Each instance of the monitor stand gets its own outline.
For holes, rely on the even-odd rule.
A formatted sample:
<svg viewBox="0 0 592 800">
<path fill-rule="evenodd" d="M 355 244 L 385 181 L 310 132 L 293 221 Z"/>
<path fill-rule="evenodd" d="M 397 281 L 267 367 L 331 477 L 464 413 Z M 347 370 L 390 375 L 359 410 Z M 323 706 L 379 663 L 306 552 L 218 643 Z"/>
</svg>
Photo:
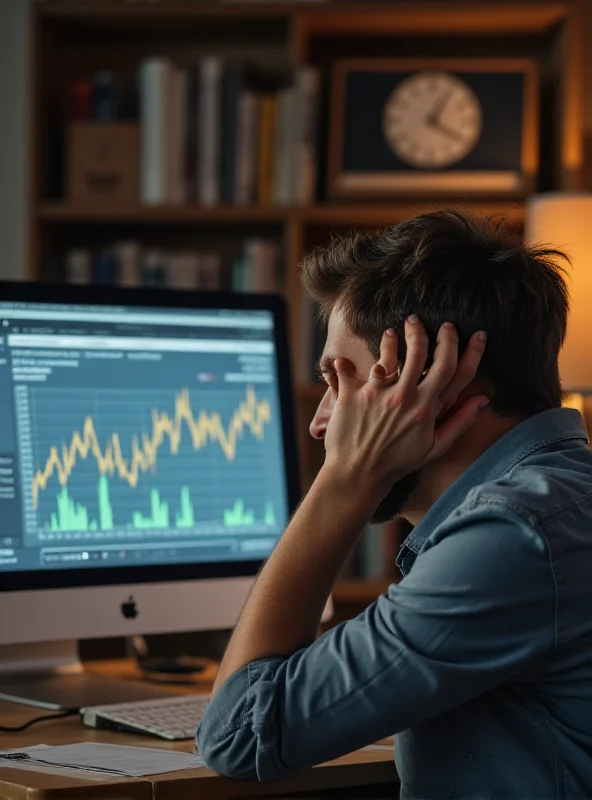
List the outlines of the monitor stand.
<svg viewBox="0 0 592 800">
<path fill-rule="evenodd" d="M 50 643 L 0 646 L 0 699 L 51 710 L 72 711 L 91 706 L 150 699 L 170 695 L 166 688 L 123 678 L 110 678 L 87 672 L 79 659 L 77 641 L 66 641 Z"/>
</svg>

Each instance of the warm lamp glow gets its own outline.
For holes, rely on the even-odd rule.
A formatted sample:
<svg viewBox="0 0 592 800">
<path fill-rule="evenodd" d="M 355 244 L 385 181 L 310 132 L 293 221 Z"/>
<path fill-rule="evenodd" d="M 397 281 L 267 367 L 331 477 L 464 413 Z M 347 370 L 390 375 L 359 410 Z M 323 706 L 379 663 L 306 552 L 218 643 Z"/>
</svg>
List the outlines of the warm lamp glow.
<svg viewBox="0 0 592 800">
<path fill-rule="evenodd" d="M 570 296 L 570 313 L 566 343 L 560 355 L 560 368 L 562 384 L 565 391 L 588 394 L 592 393 L 592 194 L 553 193 L 534 196 L 527 201 L 527 212 L 525 238 L 529 244 L 547 245 L 562 250 L 570 257 L 572 264 L 567 271 Z"/>
</svg>

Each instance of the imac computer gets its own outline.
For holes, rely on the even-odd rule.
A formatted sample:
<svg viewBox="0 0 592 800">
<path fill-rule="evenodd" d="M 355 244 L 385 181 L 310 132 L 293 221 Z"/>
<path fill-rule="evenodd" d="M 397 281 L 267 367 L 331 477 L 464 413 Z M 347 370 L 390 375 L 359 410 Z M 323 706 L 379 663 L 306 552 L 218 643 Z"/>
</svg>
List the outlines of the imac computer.
<svg viewBox="0 0 592 800">
<path fill-rule="evenodd" d="M 0 695 L 49 708 L 78 708 L 92 704 L 138 699 L 164 691 L 91 678 L 83 672 L 77 654 L 78 639 L 196 630 L 233 628 L 258 570 L 275 545 L 299 499 L 298 475 L 284 306 L 278 297 L 1 283 L 0 292 Z"/>
</svg>

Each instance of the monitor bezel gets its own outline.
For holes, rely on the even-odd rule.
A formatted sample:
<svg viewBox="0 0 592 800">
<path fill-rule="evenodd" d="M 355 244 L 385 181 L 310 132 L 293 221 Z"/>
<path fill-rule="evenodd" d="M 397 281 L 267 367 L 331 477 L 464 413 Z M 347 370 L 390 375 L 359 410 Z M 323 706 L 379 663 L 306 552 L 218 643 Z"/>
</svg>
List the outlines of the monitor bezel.
<svg viewBox="0 0 592 800">
<path fill-rule="evenodd" d="M 294 512 L 300 500 L 299 468 L 285 302 L 281 296 L 269 294 L 234 294 L 226 292 L 201 292 L 103 286 L 80 286 L 0 281 L 0 302 L 15 302 L 71 305 L 143 307 L 147 309 L 226 310 L 258 310 L 269 311 L 273 313 L 278 387 L 281 412 L 281 425 L 286 471 L 286 487 L 290 515 Z M 0 592 L 11 592 L 172 582 L 219 578 L 251 577 L 257 574 L 265 560 L 212 562 L 166 565 L 47 570 L 0 572 Z"/>
</svg>

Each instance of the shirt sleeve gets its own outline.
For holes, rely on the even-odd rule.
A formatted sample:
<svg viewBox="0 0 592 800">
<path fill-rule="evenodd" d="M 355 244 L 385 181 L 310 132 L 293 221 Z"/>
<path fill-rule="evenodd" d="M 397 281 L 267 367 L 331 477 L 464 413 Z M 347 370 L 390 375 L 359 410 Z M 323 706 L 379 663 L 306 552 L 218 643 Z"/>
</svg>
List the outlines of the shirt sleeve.
<svg viewBox="0 0 592 800">
<path fill-rule="evenodd" d="M 441 525 L 429 540 L 406 578 L 355 619 L 336 626 L 310 646 L 285 659 L 269 659 L 249 664 L 228 678 L 206 710 L 197 733 L 198 748 L 207 765 L 221 774 L 239 778 L 278 779 L 339 756 L 406 729 L 472 699 L 532 667 L 555 646 L 555 584 L 545 538 L 513 512 L 490 505 L 478 507 Z"/>
</svg>

